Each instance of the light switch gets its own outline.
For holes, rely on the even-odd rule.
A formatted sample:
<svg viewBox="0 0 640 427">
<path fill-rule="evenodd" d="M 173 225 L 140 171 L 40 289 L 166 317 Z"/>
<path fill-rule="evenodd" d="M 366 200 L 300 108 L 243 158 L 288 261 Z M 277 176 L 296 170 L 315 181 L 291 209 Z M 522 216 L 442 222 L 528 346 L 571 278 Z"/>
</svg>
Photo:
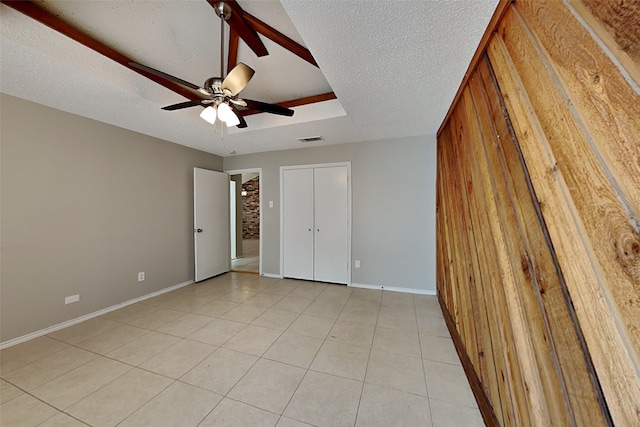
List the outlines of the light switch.
<svg viewBox="0 0 640 427">
<path fill-rule="evenodd" d="M 273 208 L 273 201 L 269 201 L 269 208 Z"/>
</svg>

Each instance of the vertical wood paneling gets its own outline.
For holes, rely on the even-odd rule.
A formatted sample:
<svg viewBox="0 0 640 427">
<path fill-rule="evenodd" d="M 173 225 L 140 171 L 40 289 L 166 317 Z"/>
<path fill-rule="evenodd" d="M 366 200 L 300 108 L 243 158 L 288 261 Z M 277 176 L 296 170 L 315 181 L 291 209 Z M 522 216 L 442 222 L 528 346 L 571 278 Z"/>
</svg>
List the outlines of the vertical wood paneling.
<svg viewBox="0 0 640 427">
<path fill-rule="evenodd" d="M 437 232 L 438 290 L 443 307 L 453 320 L 452 337 L 468 358 L 473 380 L 479 382 L 477 398 L 490 401 L 479 406 L 494 411 L 484 419 L 503 425 L 635 425 L 640 419 L 640 219 L 640 97 L 624 61 L 615 61 L 607 40 L 596 39 L 601 31 L 587 25 L 608 25 L 607 31 L 615 31 L 619 48 L 636 34 L 619 25 L 637 17 L 617 17 L 614 5 L 587 19 L 584 14 L 594 0 L 580 0 L 572 6 L 553 0 L 518 0 L 499 18 L 494 35 L 486 47 L 486 54 L 466 81 L 438 134 Z M 625 52 L 634 57 L 628 43 Z"/>
<path fill-rule="evenodd" d="M 482 338 L 484 330 L 478 326 L 482 324 L 477 289 L 481 284 L 475 282 L 481 280 L 478 263 L 476 241 L 474 237 L 474 228 L 472 224 L 468 195 L 471 191 L 471 184 L 467 178 L 466 163 L 463 159 L 467 156 L 463 146 L 458 144 L 452 144 L 453 158 L 458 160 L 456 163 L 458 170 L 456 182 L 458 186 L 460 201 L 460 208 L 457 212 L 460 222 L 460 236 L 468 236 L 469 238 L 459 240 L 463 250 L 462 254 L 467 264 L 466 274 L 467 279 L 465 294 L 467 307 L 471 307 L 471 316 L 465 316 L 463 320 L 468 320 L 465 325 L 467 332 L 466 344 L 475 351 L 468 353 L 485 388 L 485 393 L 488 385 L 486 381 L 487 376 L 485 363 L 482 359 L 486 350 Z M 453 125 L 450 129 L 456 142 L 464 137 L 468 130 L 465 124 L 464 109 L 457 109 L 452 117 Z"/>
<path fill-rule="evenodd" d="M 579 271 L 591 276 L 586 283 L 576 276 L 567 280 L 570 295 L 577 297 L 576 309 L 585 330 L 587 343 L 597 354 L 594 361 L 601 373 L 600 378 L 609 395 L 608 404 L 619 422 L 638 420 L 640 399 L 637 357 L 639 307 L 637 302 L 640 277 L 626 271 L 620 265 L 627 257 L 632 267 L 640 257 L 632 248 L 639 241 L 632 224 L 637 223 L 619 200 L 631 201 L 621 193 L 631 192 L 634 199 L 640 196 L 639 185 L 620 192 L 622 181 L 606 171 L 618 170 L 630 180 L 640 179 L 640 174 L 624 173 L 630 157 L 639 155 L 628 152 L 625 159 L 618 156 L 626 150 L 624 142 L 612 135 L 601 140 L 615 156 L 600 156 L 591 134 L 585 133 L 585 119 L 594 117 L 581 115 L 569 108 L 587 109 L 587 101 L 562 97 L 565 86 L 555 74 L 556 67 L 544 69 L 551 59 L 546 51 L 536 50 L 533 41 L 537 38 L 555 36 L 546 43 L 557 59 L 581 72 L 592 66 L 596 76 L 601 69 L 599 82 L 615 80 L 615 71 L 605 57 L 599 58 L 599 66 L 590 62 L 597 56 L 598 49 L 581 27 L 572 24 L 570 14 L 556 2 L 518 2 L 516 9 L 523 11 L 523 15 L 537 37 L 527 36 L 523 24 L 515 12 L 507 14 L 502 22 L 500 34 L 526 95 L 529 109 L 535 112 L 534 120 L 539 124 L 539 137 L 555 160 L 552 168 L 557 178 L 553 185 L 564 186 L 562 198 L 553 200 L 544 211 L 548 223 L 554 223 L 559 203 L 570 207 L 572 216 L 579 219 L 569 233 L 565 228 L 553 241 L 582 242 L 583 260 L 591 265 Z M 625 112 L 637 105 L 640 98 L 627 87 L 612 86 L 610 90 L 618 94 L 609 96 L 606 110 L 615 110 L 617 115 L 626 119 L 626 126 L 637 128 L 640 109 L 634 119 Z M 557 248 L 562 271 L 573 275 L 579 254 L 563 245 Z M 527 154 L 528 165 L 539 162 L 540 154 L 532 149 Z M 563 71 L 567 80 L 578 86 L 582 76 Z M 600 122 L 600 128 L 618 128 L 624 122 Z M 601 312 L 600 319 L 589 318 L 595 311 Z M 537 189 L 549 184 L 534 180 Z M 630 138 L 637 147 L 639 133 Z M 622 258 L 616 248 L 626 246 Z M 614 355 L 610 347 L 611 342 L 616 342 Z M 620 374 L 631 381 L 618 381 Z M 624 80 L 614 82 L 623 86 Z M 581 40 L 573 44 L 567 40 Z"/>
<path fill-rule="evenodd" d="M 636 354 L 640 349 L 640 329 L 635 323 L 640 315 L 640 301 L 638 295 L 640 274 L 640 95 L 634 91 L 585 30 L 575 22 L 571 25 L 569 12 L 555 1 L 519 2 L 517 9 L 537 37 L 543 51 L 539 61 L 541 67 L 543 58 L 552 68 L 551 72 L 538 78 L 519 67 L 525 86 L 544 81 L 551 83 L 554 76 L 557 82 L 548 93 L 554 96 L 553 103 L 557 118 L 551 117 L 550 109 L 540 109 L 536 111 L 554 153 L 558 158 L 560 171 L 566 179 L 589 238 L 594 242 L 593 251 L 598 260 L 606 283 L 615 284 L 608 289 L 625 319 L 624 323 Z M 507 35 L 513 35 L 526 43 L 524 36 L 508 30 Z M 579 44 L 564 42 L 573 39 L 582 40 Z M 570 143 L 560 142 L 568 136 Z M 512 37 L 505 37 L 505 43 L 509 43 Z M 579 158 L 581 162 L 569 161 Z M 604 215 L 608 221 L 601 221 Z"/>
<path fill-rule="evenodd" d="M 593 30 L 616 58 L 629 73 L 636 83 L 640 86 L 640 1 L 584 0 L 570 0 L 570 4 L 581 18 L 585 20 L 589 28 Z"/>
<path fill-rule="evenodd" d="M 530 179 L 523 174 L 526 169 L 518 162 L 513 162 L 509 167 L 511 176 L 519 178 L 513 182 L 512 187 L 515 213 L 521 226 L 527 264 L 536 289 L 536 297 L 540 305 L 540 313 L 530 310 L 527 318 L 532 319 L 539 318 L 547 329 L 545 337 L 550 342 L 555 373 L 549 365 L 540 374 L 559 375 L 563 397 L 570 400 L 567 410 L 572 420 L 580 425 L 597 420 L 600 415 L 597 399 L 588 397 L 596 394 L 590 377 L 587 363 L 583 357 L 579 337 L 580 332 L 572 329 L 567 330 L 567 325 L 573 325 L 573 320 L 565 296 L 564 279 L 556 268 L 556 260 L 545 234 L 545 224 L 534 225 L 540 222 L 539 217 L 541 213 L 536 205 L 537 199 L 531 199 L 532 194 L 527 185 Z M 515 159 L 518 155 L 515 144 L 504 144 L 502 149 L 507 158 Z M 512 15 L 508 12 L 502 23 L 508 22 Z M 572 411 L 575 406 L 581 407 L 579 411 Z M 554 396 L 553 400 L 561 396 Z"/>
<path fill-rule="evenodd" d="M 475 207 L 481 220 L 477 229 L 482 237 L 481 252 L 484 257 L 483 280 L 483 287 L 486 298 L 485 302 L 489 319 L 488 334 L 492 344 L 500 402 L 494 402 L 495 411 L 502 411 L 501 425 L 524 425 L 524 419 L 529 419 L 521 413 L 526 413 L 525 396 L 520 367 L 511 360 L 515 353 L 513 333 L 506 308 L 505 296 L 501 283 L 504 277 L 511 277 L 501 268 L 507 264 L 508 254 L 502 238 L 501 228 L 498 218 L 494 187 L 491 180 L 490 168 L 486 155 L 487 146 L 494 145 L 498 135 L 492 122 L 481 73 L 477 72 L 469 81 L 478 128 L 478 143 L 468 143 L 468 159 L 472 166 L 476 203 Z M 478 66 L 478 70 L 485 70 L 488 77 L 488 64 L 485 59 Z"/>
<path fill-rule="evenodd" d="M 491 282 L 490 273 L 484 267 L 489 263 L 491 243 L 486 233 L 486 219 L 483 200 L 477 197 L 482 191 L 481 186 L 475 187 L 481 182 L 475 180 L 477 164 L 473 160 L 471 154 L 472 148 L 460 143 L 459 163 L 463 165 L 461 169 L 467 189 L 466 193 L 467 205 L 473 238 L 475 244 L 472 253 L 472 260 L 474 268 L 474 274 L 477 279 L 475 286 L 477 310 L 478 315 L 475 327 L 479 331 L 478 338 L 478 348 L 479 358 L 477 368 L 480 379 L 483 383 L 485 394 L 495 396 L 496 401 L 495 407 L 501 406 L 499 401 L 501 397 L 500 386 L 498 379 L 498 366 L 491 338 L 493 326 L 489 319 L 492 318 L 496 324 L 488 299 L 490 290 L 484 285 Z M 472 102 L 468 86 L 464 92 L 461 99 L 466 108 L 455 112 L 453 123 L 457 122 L 455 116 L 462 112 L 465 116 L 456 118 L 466 124 L 465 128 L 468 135 L 464 140 L 473 139 L 480 139 L 482 134 L 477 124 L 471 119 L 477 116 Z M 501 423 L 504 416 L 500 409 L 495 415 Z M 479 246 L 484 250 L 478 250 Z"/>
<path fill-rule="evenodd" d="M 508 170 L 508 164 L 518 160 L 504 157 L 504 145 L 512 144 L 506 122 L 500 111 L 497 91 L 493 89 L 488 92 L 492 95 L 487 99 L 491 111 L 498 113 L 491 116 L 495 127 L 499 129 L 500 138 L 496 141 L 494 146 L 488 147 L 487 156 L 492 176 L 500 230 L 506 251 L 509 271 L 509 281 L 502 282 L 509 321 L 512 325 L 515 350 L 511 361 L 517 364 L 521 373 L 525 390 L 525 400 L 529 415 L 529 421 L 533 425 L 550 425 L 551 421 L 546 410 L 544 389 L 548 388 L 545 378 L 536 374 L 541 368 L 548 365 L 549 358 L 542 355 L 548 350 L 540 322 L 532 322 L 528 315 L 535 305 L 535 297 L 531 294 L 532 284 L 527 265 L 520 226 L 514 213 L 513 196 L 513 178 Z M 486 76 L 485 85 L 493 86 L 490 76 Z M 540 340 L 543 345 L 535 345 Z M 523 266 L 523 256 L 526 262 Z"/>
</svg>

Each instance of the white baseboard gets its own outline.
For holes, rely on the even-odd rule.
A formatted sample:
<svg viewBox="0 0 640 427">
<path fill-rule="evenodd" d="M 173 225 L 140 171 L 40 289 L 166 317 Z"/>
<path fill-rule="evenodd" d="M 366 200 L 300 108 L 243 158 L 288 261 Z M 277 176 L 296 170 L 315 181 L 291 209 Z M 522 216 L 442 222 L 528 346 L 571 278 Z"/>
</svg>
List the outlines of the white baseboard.
<svg viewBox="0 0 640 427">
<path fill-rule="evenodd" d="M 283 277 L 282 275 L 266 273 L 262 273 L 261 275 L 265 277 L 275 278 L 282 279 Z"/>
<path fill-rule="evenodd" d="M 52 326 L 9 340 L 4 342 L 0 343 L 0 350 L 25 342 L 30 340 L 56 331 L 111 312 L 150 298 L 175 290 L 194 283 L 195 281 L 192 280 L 184 282 L 133 299 L 122 303 L 99 310 Z"/>
<path fill-rule="evenodd" d="M 433 290 L 412 288 L 397 287 L 382 285 L 376 285 L 356 283 L 351 283 L 349 286 L 357 288 L 380 290 L 395 292 L 415 294 L 426 295 L 431 295 L 435 296 L 437 291 Z"/>
</svg>

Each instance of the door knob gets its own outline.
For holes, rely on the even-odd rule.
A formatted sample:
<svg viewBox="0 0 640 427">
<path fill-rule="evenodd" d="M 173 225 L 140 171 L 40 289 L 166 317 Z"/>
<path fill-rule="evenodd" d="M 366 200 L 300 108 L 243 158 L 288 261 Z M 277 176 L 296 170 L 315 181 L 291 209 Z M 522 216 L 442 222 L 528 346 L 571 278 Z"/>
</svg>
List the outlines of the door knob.
<svg viewBox="0 0 640 427">
<path fill-rule="evenodd" d="M 201 233 L 203 230 L 199 228 L 195 230 L 197 233 Z"/>
</svg>

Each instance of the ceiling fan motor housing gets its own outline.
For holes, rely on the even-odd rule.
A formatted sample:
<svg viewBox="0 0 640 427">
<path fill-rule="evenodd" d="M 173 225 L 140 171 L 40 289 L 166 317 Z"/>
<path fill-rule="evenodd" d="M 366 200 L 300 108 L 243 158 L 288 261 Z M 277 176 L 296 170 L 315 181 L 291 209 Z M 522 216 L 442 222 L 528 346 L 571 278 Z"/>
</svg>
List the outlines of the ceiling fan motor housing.
<svg viewBox="0 0 640 427">
<path fill-rule="evenodd" d="M 207 107 L 204 111 L 218 110 L 219 114 L 221 105 L 223 111 L 228 111 L 228 116 L 235 120 L 223 120 L 228 126 L 230 122 L 242 128 L 248 127 L 238 110 L 250 109 L 267 113 L 283 115 L 291 117 L 295 112 L 291 109 L 258 101 L 239 99 L 238 95 L 251 79 L 255 72 L 252 68 L 241 62 L 237 64 L 227 73 L 226 77 L 211 77 L 207 79 L 202 87 L 160 71 L 135 62 L 128 63 L 133 67 L 188 88 L 198 93 L 198 99 L 172 105 L 162 108 L 170 111 L 197 106 Z M 220 52 L 220 75 L 224 75 L 224 27 L 221 22 L 230 18 L 232 8 L 224 2 L 218 2 L 215 6 L 216 12 L 221 19 L 220 34 L 221 45 Z M 208 121 L 213 122 L 204 117 Z"/>
<path fill-rule="evenodd" d="M 215 95 L 223 95 L 223 92 L 221 87 L 222 85 L 223 80 L 221 78 L 217 77 L 211 77 L 206 80 L 204 84 L 204 87 L 210 94 Z"/>
</svg>

